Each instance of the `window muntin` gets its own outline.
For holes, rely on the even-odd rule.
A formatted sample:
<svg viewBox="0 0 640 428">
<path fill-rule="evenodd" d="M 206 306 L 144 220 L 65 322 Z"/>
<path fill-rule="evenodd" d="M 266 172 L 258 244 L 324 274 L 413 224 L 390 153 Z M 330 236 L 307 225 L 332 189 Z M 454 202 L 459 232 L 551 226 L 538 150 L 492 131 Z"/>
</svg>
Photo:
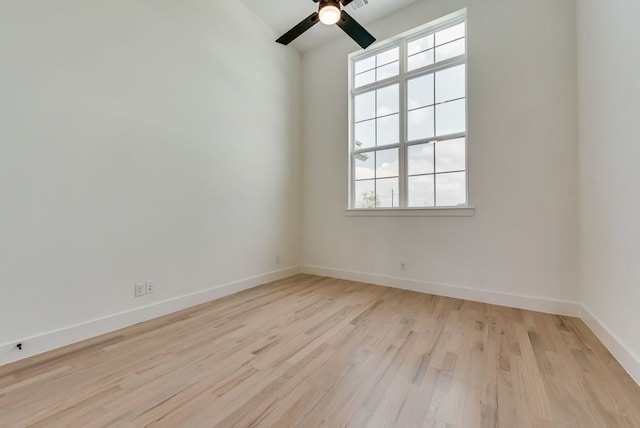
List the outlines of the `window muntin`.
<svg viewBox="0 0 640 428">
<path fill-rule="evenodd" d="M 390 208 L 399 207 L 399 152 L 398 148 L 390 148 L 392 149 L 377 150 L 355 154 L 355 181 L 356 195 L 355 208 Z"/>
<path fill-rule="evenodd" d="M 355 97 L 355 134 L 354 145 L 360 149 L 399 143 L 400 115 L 399 93 L 401 89 L 397 83 L 379 89 L 361 94 Z"/>
<path fill-rule="evenodd" d="M 351 196 L 350 208 L 405 208 L 466 207 L 468 203 L 467 186 L 466 24 L 464 15 L 459 14 L 456 18 L 422 29 L 388 44 L 377 50 L 353 57 L 351 82 L 352 92 Z M 391 65 L 389 74 L 381 70 Z"/>
<path fill-rule="evenodd" d="M 428 33 L 407 43 L 407 49 L 408 63 L 407 70 L 411 71 L 451 58 L 465 54 L 466 46 L 465 40 L 466 36 L 466 23 L 462 22 L 456 25 L 453 25 L 439 31 Z"/>
<path fill-rule="evenodd" d="M 363 86 L 397 76 L 400 71 L 400 58 L 399 47 L 394 47 L 378 54 L 364 59 L 355 63 L 354 68 L 354 87 L 359 87 Z"/>
</svg>

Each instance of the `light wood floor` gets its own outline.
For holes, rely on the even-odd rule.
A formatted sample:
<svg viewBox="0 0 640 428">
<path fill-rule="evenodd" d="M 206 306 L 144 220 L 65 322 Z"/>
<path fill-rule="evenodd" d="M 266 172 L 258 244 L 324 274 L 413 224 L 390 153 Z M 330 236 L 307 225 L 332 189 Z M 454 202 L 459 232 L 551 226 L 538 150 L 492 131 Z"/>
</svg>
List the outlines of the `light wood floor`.
<svg viewBox="0 0 640 428">
<path fill-rule="evenodd" d="M 580 320 L 307 275 L 299 275 L 22 362 L 0 368 L 0 427 L 99 427 L 103 426 L 228 427 L 317 427 L 369 426 L 382 427 L 640 427 L 640 389 Z"/>
</svg>

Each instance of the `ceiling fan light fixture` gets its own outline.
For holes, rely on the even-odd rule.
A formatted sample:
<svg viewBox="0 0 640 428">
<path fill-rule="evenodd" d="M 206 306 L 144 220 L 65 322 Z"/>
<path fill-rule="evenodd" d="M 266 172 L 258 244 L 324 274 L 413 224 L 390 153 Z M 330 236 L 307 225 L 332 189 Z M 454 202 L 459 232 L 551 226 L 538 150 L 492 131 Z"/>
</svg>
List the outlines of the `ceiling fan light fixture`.
<svg viewBox="0 0 640 428">
<path fill-rule="evenodd" d="M 319 18 L 322 23 L 326 25 L 334 25 L 339 21 L 341 14 L 340 8 L 337 1 L 329 1 L 321 3 L 319 11 Z"/>
</svg>

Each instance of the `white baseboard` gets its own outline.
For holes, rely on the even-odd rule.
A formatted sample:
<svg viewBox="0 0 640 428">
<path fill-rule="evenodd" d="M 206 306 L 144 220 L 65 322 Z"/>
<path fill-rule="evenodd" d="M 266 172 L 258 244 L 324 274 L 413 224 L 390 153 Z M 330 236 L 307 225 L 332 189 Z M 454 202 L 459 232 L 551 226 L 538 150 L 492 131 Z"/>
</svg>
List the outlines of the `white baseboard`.
<svg viewBox="0 0 640 428">
<path fill-rule="evenodd" d="M 583 305 L 582 308 L 581 318 L 616 359 L 635 381 L 640 386 L 640 357 L 633 352 L 614 334 L 605 325 L 590 309 Z"/>
<path fill-rule="evenodd" d="M 115 314 L 39 335 L 21 341 L 24 350 L 17 350 L 15 342 L 0 345 L 0 366 L 104 334 L 142 322 L 166 315 L 267 283 L 298 274 L 300 270 L 299 266 L 295 266 L 216 286 L 205 290 L 159 302 L 146 306 Z"/>
<path fill-rule="evenodd" d="M 450 285 L 434 283 L 419 280 L 337 269 L 319 267 L 315 266 L 302 266 L 303 273 L 361 282 L 448 297 L 535 311 L 576 317 L 580 315 L 580 305 L 575 302 L 541 298 L 493 291 L 482 290 Z"/>
<path fill-rule="evenodd" d="M 286 278 L 301 272 L 316 275 L 361 282 L 449 297 L 555 314 L 580 317 L 637 383 L 640 385 L 640 359 L 585 306 L 573 302 L 541 298 L 434 283 L 404 278 L 312 266 L 295 266 L 221 285 L 198 292 L 159 302 L 153 304 L 49 332 L 23 340 L 23 351 L 17 351 L 15 342 L 0 345 L 0 366 L 117 330 L 214 300 L 273 281 Z"/>
<path fill-rule="evenodd" d="M 587 308 L 579 303 L 552 299 L 548 299 L 501 292 L 481 290 L 457 286 L 433 283 L 411 279 L 344 270 L 311 266 L 302 266 L 300 270 L 304 273 L 372 284 L 473 301 L 560 315 L 580 317 L 635 381 L 640 385 L 640 359 Z"/>
</svg>

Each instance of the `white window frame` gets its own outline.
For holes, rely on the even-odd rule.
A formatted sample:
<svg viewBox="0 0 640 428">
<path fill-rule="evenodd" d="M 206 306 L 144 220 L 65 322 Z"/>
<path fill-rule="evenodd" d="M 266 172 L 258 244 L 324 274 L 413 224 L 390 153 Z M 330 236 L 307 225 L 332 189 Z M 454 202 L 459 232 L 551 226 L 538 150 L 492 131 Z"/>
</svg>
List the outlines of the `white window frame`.
<svg viewBox="0 0 640 428">
<path fill-rule="evenodd" d="M 380 43 L 366 50 L 354 53 L 349 56 L 349 144 L 348 148 L 349 164 L 348 207 L 345 214 L 352 216 L 470 216 L 474 214 L 474 209 L 469 202 L 469 163 L 468 149 L 469 145 L 468 84 L 465 84 L 465 132 L 443 136 L 434 137 L 408 142 L 406 137 L 408 124 L 407 87 L 409 80 L 420 76 L 467 63 L 467 33 L 465 25 L 465 54 L 407 72 L 407 43 L 438 31 L 467 21 L 466 8 L 459 11 Z M 355 142 L 355 97 L 359 94 L 386 87 L 395 83 L 399 84 L 400 100 L 399 120 L 400 120 L 399 143 L 372 148 L 376 150 L 398 148 L 399 168 L 399 190 L 400 196 L 399 207 L 355 208 L 355 180 L 353 176 L 355 168 L 355 155 L 360 151 L 354 150 Z M 413 145 L 459 138 L 465 137 L 465 158 L 466 202 L 464 206 L 448 207 L 408 207 L 407 200 L 408 175 L 406 170 L 407 158 L 407 148 Z M 399 75 L 355 88 L 355 63 L 394 48 L 399 47 Z M 370 147 L 362 150 L 372 151 Z M 466 76 L 468 82 L 468 66 Z"/>
</svg>

